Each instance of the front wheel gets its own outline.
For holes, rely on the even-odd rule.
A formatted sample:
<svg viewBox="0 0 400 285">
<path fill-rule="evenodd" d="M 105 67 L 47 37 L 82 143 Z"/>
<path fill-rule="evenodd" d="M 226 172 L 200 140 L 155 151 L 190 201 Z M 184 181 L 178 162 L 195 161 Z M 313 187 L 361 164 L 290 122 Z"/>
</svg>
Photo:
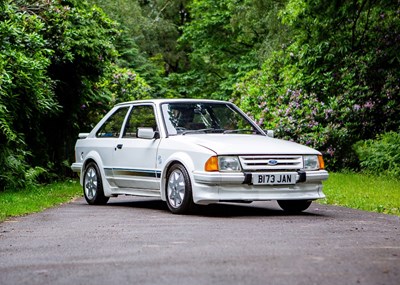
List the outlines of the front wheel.
<svg viewBox="0 0 400 285">
<path fill-rule="evenodd" d="M 99 170 L 97 165 L 93 162 L 89 163 L 84 172 L 83 187 L 84 196 L 88 204 L 93 205 L 102 205 L 106 204 L 110 197 L 106 197 L 104 194 L 100 171 Z"/>
<path fill-rule="evenodd" d="M 166 196 L 166 201 L 169 209 L 172 213 L 177 214 L 183 214 L 188 212 L 193 209 L 194 205 L 192 193 L 192 188 L 189 176 L 184 166 L 180 164 L 174 164 L 168 171 L 167 175 Z"/>
<path fill-rule="evenodd" d="M 313 201 L 307 200 L 279 200 L 277 201 L 279 205 L 285 212 L 294 213 L 299 213 L 307 209 L 308 209 L 312 202 Z"/>
</svg>

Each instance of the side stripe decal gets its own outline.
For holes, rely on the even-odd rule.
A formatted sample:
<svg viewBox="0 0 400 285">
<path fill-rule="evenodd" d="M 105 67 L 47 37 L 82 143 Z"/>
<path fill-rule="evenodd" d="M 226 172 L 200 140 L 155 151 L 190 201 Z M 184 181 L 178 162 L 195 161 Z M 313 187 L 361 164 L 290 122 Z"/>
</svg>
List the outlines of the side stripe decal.
<svg viewBox="0 0 400 285">
<path fill-rule="evenodd" d="M 122 175 L 127 176 L 136 176 L 147 177 L 160 178 L 161 176 L 161 171 L 159 170 L 153 170 L 139 169 L 135 169 L 115 168 L 105 168 L 103 169 L 107 172 L 114 172 L 112 173 L 116 176 Z"/>
</svg>

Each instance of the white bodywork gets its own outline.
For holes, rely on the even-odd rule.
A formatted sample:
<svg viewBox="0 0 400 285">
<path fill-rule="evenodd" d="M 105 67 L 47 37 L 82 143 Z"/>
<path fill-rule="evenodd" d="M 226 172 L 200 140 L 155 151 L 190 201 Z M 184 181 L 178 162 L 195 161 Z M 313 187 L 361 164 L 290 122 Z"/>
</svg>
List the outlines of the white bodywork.
<svg viewBox="0 0 400 285">
<path fill-rule="evenodd" d="M 72 169 L 80 174 L 82 185 L 85 167 L 91 160 L 97 164 L 100 171 L 105 196 L 110 197 L 121 195 L 132 195 L 158 197 L 165 201 L 166 174 L 169 167 L 176 163 L 182 164 L 188 172 L 192 186 L 193 201 L 198 204 L 208 204 L 223 201 L 297 200 L 313 200 L 325 197 L 322 191 L 322 181 L 328 178 L 328 173 L 323 169 L 304 171 L 303 160 L 303 155 L 321 155 L 318 151 L 295 143 L 267 137 L 259 128 L 261 134 L 244 134 L 222 133 L 213 134 L 205 133 L 177 135 L 169 135 L 162 115 L 161 104 L 168 102 L 220 102 L 220 101 L 182 99 L 178 100 L 152 100 L 129 102 L 117 105 L 109 112 L 89 134 L 82 135 L 76 142 L 76 162 L 72 164 Z M 96 138 L 96 133 L 109 116 L 120 106 L 137 106 L 142 104 L 150 105 L 154 108 L 158 129 L 158 137 L 152 138 L 152 130 L 140 130 L 142 138 L 124 138 L 120 135 L 116 138 Z M 210 157 L 222 155 L 238 156 L 242 168 L 241 172 L 217 171 L 205 171 L 205 164 Z M 296 182 L 288 185 L 255 185 L 253 178 L 270 173 L 283 173 L 296 178 Z M 275 164 L 282 161 L 282 165 L 268 165 L 272 160 Z M 258 164 L 251 163 L 256 160 Z"/>
</svg>

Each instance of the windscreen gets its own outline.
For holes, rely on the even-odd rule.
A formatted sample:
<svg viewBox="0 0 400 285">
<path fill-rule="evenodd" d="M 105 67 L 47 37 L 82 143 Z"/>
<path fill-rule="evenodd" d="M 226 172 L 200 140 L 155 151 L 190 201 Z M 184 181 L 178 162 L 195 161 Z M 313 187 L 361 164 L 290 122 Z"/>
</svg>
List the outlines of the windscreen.
<svg viewBox="0 0 400 285">
<path fill-rule="evenodd" d="M 162 111 L 167 130 L 169 135 L 196 133 L 259 133 L 256 127 L 235 108 L 234 106 L 227 103 L 193 102 L 178 102 L 176 103 L 168 103 L 162 104 Z"/>
</svg>

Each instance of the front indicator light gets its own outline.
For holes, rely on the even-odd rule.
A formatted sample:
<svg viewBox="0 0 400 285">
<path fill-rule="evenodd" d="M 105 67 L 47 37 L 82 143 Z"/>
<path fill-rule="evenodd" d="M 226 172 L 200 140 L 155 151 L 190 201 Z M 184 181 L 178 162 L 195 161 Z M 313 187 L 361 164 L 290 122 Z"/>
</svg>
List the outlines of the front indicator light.
<svg viewBox="0 0 400 285">
<path fill-rule="evenodd" d="M 321 169 L 325 169 L 325 164 L 323 158 L 323 156 L 322 155 L 318 155 L 319 167 Z"/>
<path fill-rule="evenodd" d="M 219 171 L 219 167 L 218 160 L 217 156 L 212 156 L 206 161 L 205 166 L 205 171 L 210 171 L 208 172 L 215 171 Z"/>
</svg>

